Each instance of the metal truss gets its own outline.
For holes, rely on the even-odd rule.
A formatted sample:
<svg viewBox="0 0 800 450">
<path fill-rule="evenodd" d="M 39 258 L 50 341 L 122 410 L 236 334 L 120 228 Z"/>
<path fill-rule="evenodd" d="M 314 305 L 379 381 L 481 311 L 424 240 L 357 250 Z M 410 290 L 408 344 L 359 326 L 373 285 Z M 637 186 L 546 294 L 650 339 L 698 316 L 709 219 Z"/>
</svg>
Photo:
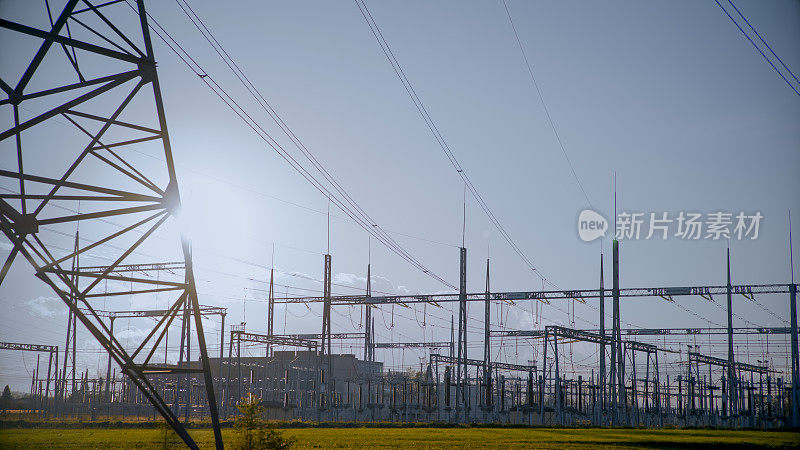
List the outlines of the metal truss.
<svg viewBox="0 0 800 450">
<path fill-rule="evenodd" d="M 622 335 L 637 336 L 677 336 L 686 335 L 690 336 L 697 335 L 727 335 L 728 331 L 725 327 L 702 327 L 700 328 L 660 328 L 656 329 L 638 328 L 629 328 L 620 330 Z M 737 327 L 732 330 L 734 335 L 790 334 L 792 330 L 788 327 Z M 542 338 L 545 334 L 545 330 L 492 330 L 490 335 L 505 337 L 538 338 Z M 600 330 L 596 329 L 582 330 L 582 331 L 593 334 L 601 334 Z"/>
<path fill-rule="evenodd" d="M 658 351 L 671 351 L 662 349 L 653 344 L 643 343 L 642 342 L 626 340 L 624 342 L 624 346 L 626 350 L 642 352 L 647 353 L 655 353 Z"/>
<path fill-rule="evenodd" d="M 230 335 L 228 358 L 228 370 L 226 378 L 227 384 L 232 380 L 230 372 L 233 365 L 232 360 L 234 357 L 233 353 L 236 352 L 237 368 L 238 373 L 235 378 L 237 383 L 237 398 L 241 398 L 242 369 L 242 364 L 241 360 L 242 356 L 241 346 L 243 342 L 246 342 L 266 345 L 268 350 L 273 346 L 289 346 L 309 349 L 309 356 L 311 351 L 316 352 L 321 346 L 320 341 L 309 339 L 305 339 L 290 335 L 271 335 L 246 332 L 243 323 L 240 325 L 233 325 Z M 225 399 L 223 409 L 227 417 L 230 401 L 230 393 L 228 389 L 225 389 Z M 222 358 L 220 358 L 220 378 L 222 378 Z"/>
<path fill-rule="evenodd" d="M 24 351 L 41 352 L 58 353 L 58 346 L 43 345 L 37 344 L 11 343 L 7 342 L 0 342 L 0 350 L 13 350 Z"/>
<path fill-rule="evenodd" d="M 482 360 L 470 359 L 462 359 L 459 362 L 459 358 L 436 354 L 430 354 L 430 364 L 442 363 L 447 364 L 461 364 L 471 366 L 484 367 L 486 363 Z M 490 365 L 491 369 L 528 372 L 537 372 L 537 365 L 522 365 L 499 362 L 491 362 Z"/>
<path fill-rule="evenodd" d="M 693 362 L 700 364 L 705 364 L 714 365 L 722 367 L 727 367 L 730 365 L 728 360 L 713 357 L 694 352 L 689 352 L 689 359 L 690 363 Z M 745 371 L 764 374 L 770 372 L 776 372 L 767 367 L 748 364 L 747 363 L 735 362 L 734 365 L 735 369 L 739 371 Z"/>
<path fill-rule="evenodd" d="M 364 340 L 364 332 L 342 332 L 340 333 L 334 333 L 327 335 L 326 339 L 335 340 Z M 274 335 L 276 337 L 285 337 L 318 341 L 322 339 L 322 334 L 308 333 L 302 333 L 298 334 Z"/>
<path fill-rule="evenodd" d="M 14 38 L 20 54 L 32 47 L 30 62 L 3 60 L 4 67 L 19 62 L 21 75 L 13 80 L 0 79 L 0 87 L 7 97 L 0 104 L 11 125 L 0 130 L 0 151 L 8 152 L 0 171 L 0 230 L 13 247 L 0 272 L 1 283 L 15 258 L 21 256 L 33 266 L 37 278 L 52 288 L 72 312 L 190 448 L 198 447 L 149 379 L 152 374 L 203 373 L 217 449 L 223 447 L 212 380 L 192 266 L 191 246 L 187 238 L 179 238 L 175 218 L 180 210 L 180 197 L 144 2 L 107 1 L 96 5 L 87 0 L 64 0 L 60 13 L 47 0 L 40 10 L 42 17 L 23 17 L 25 24 L 0 17 L 3 39 Z M 124 295 L 146 301 L 156 294 L 168 297 L 171 305 L 148 335 L 133 350 L 124 347 L 91 304 L 98 299 Z M 187 351 L 193 320 L 202 368 L 155 366 L 150 360 L 171 323 L 180 313 L 183 317 Z M 173 258 L 149 257 L 142 251 L 158 236 L 155 232 L 173 227 Z M 66 252 L 42 238 L 43 231 L 71 235 L 79 225 L 83 246 Z M 81 267 L 77 257 L 108 259 L 110 265 Z M 154 152 L 165 162 L 156 170 L 151 158 L 143 162 L 136 154 Z M 73 132 L 60 140 L 53 134 L 66 124 Z M 153 278 L 148 270 L 166 270 L 172 276 Z M 158 241 L 158 252 L 167 252 L 170 246 Z M 169 262 L 182 255 L 181 263 Z M 38 28 L 49 22 L 49 28 Z"/>
<path fill-rule="evenodd" d="M 559 338 L 575 341 L 580 341 L 603 345 L 611 345 L 613 349 L 615 344 L 624 344 L 624 352 L 620 352 L 620 363 L 618 369 L 612 363 L 612 373 L 616 368 L 619 372 L 619 379 L 624 379 L 624 360 L 626 352 L 632 359 L 633 379 L 636 380 L 635 369 L 635 352 L 644 352 L 647 356 L 648 370 L 651 354 L 654 359 L 656 378 L 658 373 L 658 352 L 667 352 L 674 353 L 674 351 L 660 348 L 655 345 L 629 340 L 616 339 L 611 336 L 603 335 L 593 331 L 580 330 L 554 325 L 544 327 L 544 349 L 542 377 L 544 383 L 548 383 L 548 374 L 547 353 L 549 340 L 552 335 L 552 345 L 554 352 L 554 364 L 555 374 L 554 378 L 556 397 L 556 412 L 559 422 L 563 422 L 561 398 L 559 367 Z M 624 382 L 619 384 L 618 391 L 612 391 L 612 420 L 619 420 L 617 408 L 621 405 L 627 408 L 627 403 L 622 399 L 626 398 Z M 544 414 L 544 389 L 541 394 L 540 414 Z M 601 390 L 601 404 L 605 404 L 605 390 Z M 615 375 L 611 375 L 612 386 L 617 387 L 614 381 Z M 632 388 L 635 396 L 636 387 L 634 382 Z"/>
<path fill-rule="evenodd" d="M 159 310 L 143 310 L 121 311 L 110 311 L 96 310 L 94 311 L 98 316 L 112 319 L 123 318 L 156 317 L 163 317 L 169 315 L 171 315 L 173 310 L 167 310 L 161 309 Z M 199 314 L 203 316 L 220 315 L 227 315 L 227 308 L 202 305 L 200 305 L 198 309 Z M 89 312 L 88 310 L 84 310 L 84 312 Z"/>
<path fill-rule="evenodd" d="M 536 300 L 546 302 L 553 300 L 576 300 L 580 302 L 590 299 L 605 297 L 610 297 L 614 294 L 612 289 L 588 289 L 586 290 L 566 290 L 510 292 L 496 292 L 488 294 L 491 301 L 501 301 L 512 302 L 524 300 Z M 343 305 L 369 305 L 390 304 L 429 303 L 434 304 L 460 301 L 460 293 L 445 294 L 382 296 L 348 295 L 330 296 L 330 304 Z M 678 296 L 699 296 L 709 299 L 716 295 L 726 295 L 728 286 L 695 286 L 693 287 L 670 287 L 628 288 L 619 290 L 619 297 L 661 297 L 669 301 Z M 790 284 L 761 284 L 757 285 L 732 285 L 732 294 L 740 294 L 751 300 L 754 295 L 765 294 L 790 293 Z M 311 297 L 298 297 L 276 298 L 274 303 L 309 303 L 326 301 L 324 297 L 313 296 Z M 465 294 L 468 302 L 486 301 L 487 292 Z"/>
<path fill-rule="evenodd" d="M 160 263 L 138 264 L 121 264 L 111 268 L 110 273 L 139 272 L 146 275 L 147 273 L 155 271 L 166 271 L 173 274 L 178 271 L 186 269 L 184 263 L 180 262 L 173 262 L 169 263 Z M 83 266 L 81 270 L 85 272 L 102 273 L 110 266 Z"/>
<path fill-rule="evenodd" d="M 614 339 L 611 337 L 593 333 L 586 331 L 568 328 L 560 326 L 552 325 L 550 326 L 546 326 L 545 333 L 551 335 L 555 338 L 561 337 L 563 338 L 599 344 L 604 344 L 609 345 L 614 343 Z"/>
<path fill-rule="evenodd" d="M 450 341 L 446 342 L 395 342 L 377 343 L 373 344 L 375 348 L 380 348 L 384 349 L 389 348 L 420 348 L 437 349 L 446 348 L 450 346 Z"/>
<path fill-rule="evenodd" d="M 231 330 L 231 346 L 235 342 L 249 342 L 276 345 L 292 346 L 297 347 L 302 347 L 311 349 L 315 349 L 319 347 L 319 343 L 315 340 L 303 339 L 298 337 L 274 335 L 272 336 L 246 332 L 242 330 Z"/>
<path fill-rule="evenodd" d="M 615 343 L 615 339 L 609 336 L 605 336 L 589 331 L 568 328 L 566 327 L 553 325 L 545 327 L 545 336 L 549 335 L 556 339 L 560 337 L 565 339 L 588 342 L 590 343 L 611 345 Z M 623 340 L 622 342 L 627 349 L 648 353 L 654 353 L 658 351 L 665 352 L 676 353 L 672 350 L 660 348 L 655 345 L 631 340 Z"/>
</svg>

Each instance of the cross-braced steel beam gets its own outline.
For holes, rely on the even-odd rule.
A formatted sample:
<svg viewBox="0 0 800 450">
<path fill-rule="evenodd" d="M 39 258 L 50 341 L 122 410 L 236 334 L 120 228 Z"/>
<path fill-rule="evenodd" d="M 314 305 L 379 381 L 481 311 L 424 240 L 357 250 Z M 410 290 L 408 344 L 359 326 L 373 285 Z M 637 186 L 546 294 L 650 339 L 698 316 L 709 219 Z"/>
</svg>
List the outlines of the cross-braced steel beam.
<svg viewBox="0 0 800 450">
<path fill-rule="evenodd" d="M 583 289 L 581 290 L 551 290 L 489 293 L 490 300 L 513 303 L 526 300 L 532 300 L 547 303 L 553 300 L 574 300 L 584 303 L 589 300 L 613 295 L 613 289 Z M 368 305 L 426 303 L 437 305 L 441 303 L 461 301 L 461 293 L 446 294 L 418 294 L 381 296 L 347 295 L 331 296 L 330 300 L 333 305 Z M 673 297 L 698 296 L 709 300 L 716 296 L 726 295 L 727 286 L 708 285 L 703 286 L 626 288 L 619 288 L 619 297 L 659 297 L 672 302 Z M 758 284 L 754 285 L 732 285 L 732 294 L 738 294 L 750 299 L 756 295 L 789 293 L 790 284 Z M 290 303 L 322 303 L 325 297 L 313 296 L 304 297 L 284 297 L 275 299 L 275 304 Z M 466 302 L 485 302 L 486 292 L 479 293 L 466 293 Z"/>
</svg>

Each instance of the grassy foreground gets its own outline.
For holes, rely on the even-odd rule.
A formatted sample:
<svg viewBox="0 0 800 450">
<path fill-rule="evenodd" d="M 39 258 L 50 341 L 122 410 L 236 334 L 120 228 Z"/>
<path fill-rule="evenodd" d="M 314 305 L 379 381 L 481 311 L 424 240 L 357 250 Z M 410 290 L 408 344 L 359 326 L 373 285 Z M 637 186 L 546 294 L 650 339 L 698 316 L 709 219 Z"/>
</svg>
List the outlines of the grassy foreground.
<svg viewBox="0 0 800 450">
<path fill-rule="evenodd" d="M 298 439 L 294 448 L 528 448 L 601 448 L 605 447 L 648 448 L 706 448 L 722 446 L 730 448 L 756 446 L 779 448 L 800 447 L 800 434 L 791 432 L 704 430 L 587 429 L 568 429 L 446 428 L 306 428 L 283 430 L 286 436 Z M 0 429 L 0 449 L 29 448 L 164 448 L 165 434 L 164 430 L 142 429 Z M 202 429 L 189 432 L 202 448 L 213 448 L 213 433 L 209 430 Z M 225 443 L 234 443 L 233 429 L 223 429 Z M 167 438 L 168 447 L 180 447 L 180 443 L 173 438 Z"/>
</svg>

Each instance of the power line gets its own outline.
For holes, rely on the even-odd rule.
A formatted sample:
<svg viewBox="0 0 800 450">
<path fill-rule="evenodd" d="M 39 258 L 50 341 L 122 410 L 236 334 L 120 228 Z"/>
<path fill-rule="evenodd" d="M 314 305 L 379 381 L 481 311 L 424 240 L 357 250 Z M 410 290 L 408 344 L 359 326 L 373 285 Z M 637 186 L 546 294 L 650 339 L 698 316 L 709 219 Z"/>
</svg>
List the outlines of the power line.
<svg viewBox="0 0 800 450">
<path fill-rule="evenodd" d="M 321 193 L 327 197 L 360 226 L 399 256 L 430 277 L 455 290 L 455 285 L 448 282 L 426 267 L 401 246 L 392 238 L 354 202 L 346 192 L 332 178 L 318 162 L 314 165 L 333 187 L 344 199 L 340 198 L 315 177 L 290 154 L 223 88 L 216 81 L 148 12 L 147 14 L 150 19 L 149 27 L 179 58 L 210 89 L 250 128 L 270 147 L 275 151 Z M 313 155 L 304 153 L 308 159 L 314 161 Z M 270 114 L 273 120 L 280 121 L 279 117 Z M 291 131 L 287 131 L 282 127 L 287 136 Z M 301 143 L 298 148 L 303 147 Z"/>
<path fill-rule="evenodd" d="M 290 128 L 247 76 L 235 61 L 219 42 L 202 20 L 188 4 L 185 0 L 175 0 L 182 10 L 240 82 L 248 91 L 262 108 L 279 127 L 295 146 L 341 196 L 367 224 L 372 226 L 371 230 L 380 235 L 384 239 L 383 243 L 427 274 L 431 276 L 454 289 L 456 288 L 433 274 L 392 238 L 368 215 L 316 158 Z"/>
<path fill-rule="evenodd" d="M 355 0 L 356 4 L 387 59 L 388 59 L 395 73 L 402 83 L 404 88 L 450 163 L 457 172 L 481 208 L 506 241 L 532 271 L 549 284 L 553 285 L 534 265 L 530 259 L 526 256 L 510 236 L 484 200 L 479 192 L 468 177 L 425 107 L 398 61 L 369 10 L 364 0 Z"/>
<path fill-rule="evenodd" d="M 582 184 L 566 151 L 565 147 L 552 118 L 548 107 L 544 99 L 541 91 L 522 43 L 505 0 L 502 0 L 503 5 L 517 43 L 532 81 L 544 110 L 546 116 L 553 132 L 571 171 L 574 178 L 589 205 L 593 207 L 590 199 Z"/>
<path fill-rule="evenodd" d="M 258 190 L 200 170 L 180 164 L 175 163 L 175 167 L 196 174 L 200 176 L 231 187 L 271 199 L 304 210 L 322 215 L 327 215 L 326 211 L 321 210 L 276 196 Z M 460 247 L 454 244 L 413 235 L 389 229 L 384 229 L 388 233 L 430 243 L 455 248 Z M 165 162 L 165 159 L 148 153 L 138 149 L 131 148 L 130 151 L 161 162 Z M 285 244 L 275 243 L 277 245 L 286 248 L 321 255 L 325 252 L 316 251 L 294 247 Z M 78 132 L 73 125 L 63 121 L 53 119 L 55 123 L 62 125 Z M 333 214 L 331 214 L 331 217 L 358 224 L 349 217 Z M 249 236 L 241 236 L 259 242 L 272 243 Z M 24 109 L 33 114 L 33 111 L 20 105 L 20 109 Z"/>
<path fill-rule="evenodd" d="M 793 77 L 796 82 L 800 83 L 800 81 L 775 52 L 771 47 L 756 30 L 750 23 L 748 20 L 735 5 L 731 0 L 727 0 L 734 8 L 737 12 L 761 41 L 770 51 L 786 70 Z"/>
<path fill-rule="evenodd" d="M 718 5 L 726 14 L 748 40 L 772 67 L 784 80 L 799 97 L 800 93 L 767 56 L 758 46 L 728 11 L 722 5 L 719 0 L 714 0 Z M 729 1 L 739 13 L 747 23 L 747 20 L 730 0 Z M 760 40 L 772 51 L 771 47 L 769 47 L 763 39 Z M 755 33 L 755 30 L 752 26 L 750 27 Z M 790 74 L 794 77 L 793 73 L 789 70 Z M 779 61 L 783 64 L 779 57 Z M 776 53 L 772 52 L 777 57 Z M 794 80 L 797 80 L 796 76 Z"/>
</svg>

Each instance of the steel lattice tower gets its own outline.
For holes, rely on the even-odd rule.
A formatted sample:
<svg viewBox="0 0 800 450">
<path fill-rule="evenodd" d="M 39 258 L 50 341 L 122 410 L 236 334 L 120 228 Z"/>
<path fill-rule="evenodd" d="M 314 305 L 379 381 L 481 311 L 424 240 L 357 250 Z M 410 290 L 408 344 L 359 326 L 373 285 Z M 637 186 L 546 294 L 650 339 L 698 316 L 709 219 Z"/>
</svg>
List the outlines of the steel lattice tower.
<svg viewBox="0 0 800 450">
<path fill-rule="evenodd" d="M 154 386 L 153 375 L 202 373 L 217 447 L 222 448 L 216 402 L 193 273 L 191 247 L 187 237 L 181 237 L 176 218 L 180 210 L 180 197 L 144 1 L 132 3 L 113 1 L 95 5 L 86 0 L 67 0 L 60 13 L 46 1 L 37 17 L 23 24 L 0 17 L 0 31 L 14 57 L 5 56 L 0 73 L 0 87 L 8 98 L 0 99 L 0 113 L 10 124 L 0 134 L 0 189 L 0 230 L 13 247 L 0 272 L 1 283 L 15 258 L 24 258 L 34 267 L 36 277 L 51 287 L 72 312 L 190 448 L 198 448 L 177 417 Z M 97 302 L 126 296 L 145 303 L 168 295 L 170 308 L 141 342 L 127 341 L 127 349 L 96 312 Z M 200 353 L 200 367 L 158 365 L 150 360 L 173 320 L 180 315 L 185 317 L 187 330 L 192 319 Z M 121 269 L 126 264 L 146 262 L 143 248 L 159 237 L 158 248 L 168 249 L 170 243 L 181 268 L 172 279 L 156 279 Z M 71 233 L 80 225 L 81 245 L 75 251 L 47 243 L 48 232 Z M 78 254 L 81 262 L 101 254 L 109 263 L 101 267 L 69 266 Z M 72 138 L 60 140 L 50 136 L 58 126 L 71 128 Z M 12 63 L 20 63 L 20 74 L 10 74 Z M 163 257 L 154 257 L 146 263 L 164 263 Z M 151 159 L 136 157 L 143 152 L 151 154 Z M 153 164 L 152 153 L 157 153 L 157 163 Z"/>
</svg>

